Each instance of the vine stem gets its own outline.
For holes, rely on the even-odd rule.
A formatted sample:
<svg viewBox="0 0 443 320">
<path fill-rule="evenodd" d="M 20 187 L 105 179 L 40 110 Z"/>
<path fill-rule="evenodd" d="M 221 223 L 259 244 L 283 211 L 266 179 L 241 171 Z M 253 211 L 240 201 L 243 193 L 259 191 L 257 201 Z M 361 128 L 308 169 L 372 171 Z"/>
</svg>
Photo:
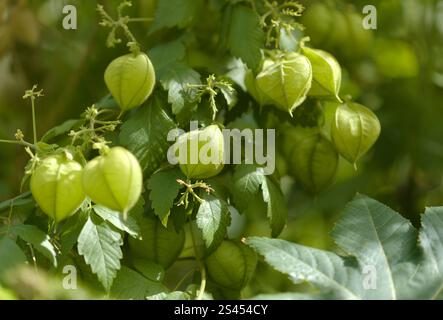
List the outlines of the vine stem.
<svg viewBox="0 0 443 320">
<path fill-rule="evenodd" d="M 30 243 L 27 243 L 28 246 L 30 250 L 32 258 L 34 269 L 37 273 L 38 272 L 37 261 L 36 263 L 36 258 L 33 247 L 32 246 Z"/>
<path fill-rule="evenodd" d="M 37 143 L 37 131 L 36 124 L 35 107 L 35 97 L 32 96 L 31 99 L 32 116 L 33 126 L 34 144 L 35 146 Z"/>
<path fill-rule="evenodd" d="M 154 21 L 154 18 L 130 18 L 129 17 L 128 22 L 149 22 Z"/>
<path fill-rule="evenodd" d="M 15 144 L 31 148 L 35 150 L 37 149 L 35 145 L 32 144 L 25 141 L 8 140 L 4 140 L 0 139 L 0 143 Z"/>
<path fill-rule="evenodd" d="M 195 257 L 197 263 L 201 274 L 201 281 L 198 295 L 195 300 L 202 300 L 205 291 L 206 285 L 206 270 L 203 264 L 198 255 L 197 248 L 195 240 L 194 232 L 193 232 L 191 224 L 189 224 L 189 228 L 191 235 L 192 242 L 194 247 Z"/>
</svg>

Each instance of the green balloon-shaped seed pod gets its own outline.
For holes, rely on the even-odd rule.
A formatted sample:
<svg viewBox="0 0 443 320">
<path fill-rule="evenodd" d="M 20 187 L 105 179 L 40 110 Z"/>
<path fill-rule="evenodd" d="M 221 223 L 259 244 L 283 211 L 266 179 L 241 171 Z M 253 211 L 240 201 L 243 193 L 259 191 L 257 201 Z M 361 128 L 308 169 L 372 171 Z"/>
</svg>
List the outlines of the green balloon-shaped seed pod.
<svg viewBox="0 0 443 320">
<path fill-rule="evenodd" d="M 226 289 L 236 290 L 240 290 L 245 287 L 255 270 L 257 262 L 257 256 L 253 250 L 239 241 L 229 240 L 224 240 L 218 248 L 209 256 L 205 259 L 205 263 L 209 277 L 219 286 Z"/>
<path fill-rule="evenodd" d="M 373 35 L 372 30 L 364 28 L 363 23 L 362 25 L 363 16 L 356 12 L 346 12 L 345 17 L 347 25 L 349 38 L 344 42 L 341 52 L 346 58 L 353 59 L 357 59 L 363 56 L 367 55 L 371 48 L 373 43 Z"/>
<path fill-rule="evenodd" d="M 298 53 L 291 52 L 274 59 L 266 59 L 263 64 L 263 68 L 256 78 L 256 85 L 258 90 L 265 100 L 282 110 L 288 112 L 292 115 L 293 110 L 304 102 L 311 87 L 312 79 L 312 67 L 308 58 Z"/>
<path fill-rule="evenodd" d="M 364 155 L 368 152 L 371 147 L 375 144 L 380 134 L 381 128 L 380 123 L 376 115 L 369 109 L 357 103 L 348 102 L 338 106 L 335 112 L 335 116 L 331 128 L 331 134 L 332 140 L 337 150 L 345 159 L 354 164 Z"/>
<path fill-rule="evenodd" d="M 94 202 L 113 210 L 126 214 L 133 208 L 141 195 L 143 179 L 142 170 L 138 161 L 132 153 L 121 147 L 112 147 L 114 148 L 104 150 L 103 154 L 90 161 L 85 167 L 83 171 L 83 183 L 84 189 L 88 197 Z"/>
<path fill-rule="evenodd" d="M 307 7 L 301 18 L 301 22 L 306 28 L 307 35 L 311 38 L 312 43 L 317 46 L 322 45 L 326 39 L 330 36 L 331 30 L 331 26 L 333 23 L 333 18 L 331 15 L 331 9 L 328 5 L 319 2 L 315 2 Z"/>
<path fill-rule="evenodd" d="M 146 54 L 142 53 L 135 54 L 131 53 L 117 58 L 111 62 L 105 70 L 104 78 L 107 86 L 112 95 L 119 105 L 122 110 L 126 111 L 139 106 L 145 102 L 151 94 L 155 85 L 155 73 L 154 68 L 150 60 Z"/>
<path fill-rule="evenodd" d="M 311 63 L 313 72 L 313 77 L 312 86 L 308 94 L 308 95 L 318 97 L 333 97 L 340 101 L 339 94 L 341 83 L 341 67 L 335 58 L 326 51 L 304 47 L 303 50 L 304 55 L 308 58 Z"/>
<path fill-rule="evenodd" d="M 175 145 L 176 154 L 181 171 L 189 178 L 198 179 L 206 179 L 218 175 L 222 170 L 224 166 L 224 139 L 221 129 L 216 125 L 211 125 L 203 129 L 191 131 L 180 136 Z"/>
<path fill-rule="evenodd" d="M 76 212 L 86 198 L 82 183 L 82 166 L 75 161 L 66 159 L 65 155 L 54 155 L 46 158 L 41 161 L 33 173 L 30 180 L 30 186 L 31 192 L 35 200 L 44 213 L 57 222 L 64 220 Z"/>
<path fill-rule="evenodd" d="M 260 106 L 271 104 L 270 100 L 266 100 L 266 98 L 260 91 L 257 87 L 256 78 L 254 74 L 251 70 L 247 70 L 247 71 L 245 75 L 245 85 L 248 92 L 257 102 Z"/>
<path fill-rule="evenodd" d="M 289 159 L 289 170 L 304 189 L 313 194 L 317 194 L 332 184 L 335 178 L 338 166 L 339 156 L 332 143 L 327 139 L 315 128 L 297 128 L 298 132 L 292 135 L 294 139 L 294 148 Z"/>
<path fill-rule="evenodd" d="M 129 246 L 132 257 L 144 259 L 157 263 L 167 270 L 176 260 L 182 251 L 185 241 L 185 234 L 183 230 L 178 233 L 174 230 L 172 224 L 170 223 L 167 228 L 163 226 L 158 218 L 154 216 L 143 216 L 137 219 L 140 227 L 142 240 L 138 240 L 133 238 L 129 238 Z"/>
<path fill-rule="evenodd" d="M 340 52 L 343 52 L 343 47 L 349 42 L 350 34 L 346 16 L 341 10 L 331 9 L 329 15 L 330 13 L 330 18 L 332 22 L 329 26 L 330 30 L 327 36 L 323 45 L 328 48 L 334 48 Z"/>
</svg>

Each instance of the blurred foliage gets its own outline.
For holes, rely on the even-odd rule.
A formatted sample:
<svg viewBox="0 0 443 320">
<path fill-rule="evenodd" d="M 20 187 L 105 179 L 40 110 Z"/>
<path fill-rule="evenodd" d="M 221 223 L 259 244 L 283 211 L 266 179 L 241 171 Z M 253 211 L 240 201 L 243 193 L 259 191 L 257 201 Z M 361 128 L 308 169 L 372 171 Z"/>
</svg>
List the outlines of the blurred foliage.
<svg viewBox="0 0 443 320">
<path fill-rule="evenodd" d="M 340 211 L 356 192 L 364 193 L 390 206 L 419 226 L 418 212 L 423 212 L 425 206 L 442 205 L 443 201 L 443 102 L 443 0 L 376 0 L 377 16 L 377 29 L 369 31 L 360 28 L 363 7 L 368 3 L 362 0 L 300 1 L 308 8 L 301 20 L 314 45 L 331 52 L 340 62 L 344 70 L 342 95 L 350 95 L 357 101 L 376 111 L 382 126 L 381 136 L 375 147 L 359 166 L 357 173 L 346 161 L 341 161 L 337 183 L 322 194 L 313 197 L 303 192 L 293 179 L 284 175 L 286 162 L 282 158 L 278 167 L 282 177 L 283 190 L 289 201 L 289 223 L 281 238 L 320 248 L 332 248 L 333 244 L 328 234 Z M 45 90 L 45 96 L 39 102 L 37 114 L 38 131 L 40 135 L 65 120 L 77 117 L 88 106 L 106 96 L 107 92 L 103 82 L 103 71 L 110 60 L 126 51 L 123 47 L 109 49 L 105 48 L 106 32 L 101 32 L 95 7 L 98 2 L 111 11 L 121 1 L 117 0 L 86 1 L 82 0 L 0 0 L 0 139 L 10 139 L 19 127 L 28 138 L 32 133 L 29 107 L 22 98 L 24 90 L 36 83 Z M 195 28 L 201 31 L 195 39 L 183 32 L 174 29 L 164 32 L 152 32 L 148 23 L 133 25 L 133 30 L 147 51 L 153 43 L 177 39 L 177 34 L 187 45 L 187 59 L 190 66 L 197 69 L 203 66 L 214 72 L 220 72 L 219 55 L 211 32 L 220 16 L 209 13 L 201 16 Z M 1 146 L 0 151 L 0 202 L 20 194 L 20 183 L 27 157 L 20 147 Z M 290 291 L 292 286 L 284 277 L 261 263 L 254 278 L 244 295 L 250 296 L 260 292 L 277 292 Z M 246 214 L 235 220 L 230 231 L 250 235 L 263 235 L 269 232 L 263 213 L 267 207 L 255 201 Z M 0 299 L 19 297 L 25 298 L 58 297 L 42 274 L 34 280 L 41 281 L 42 289 L 27 291 L 20 281 L 26 282 L 27 274 L 31 270 L 25 270 L 8 285 L 12 291 L 0 288 Z M 63 5 L 69 2 L 78 8 L 78 30 L 64 30 L 61 26 Z M 133 16 L 153 17 L 156 0 L 137 0 L 129 11 Z M 334 105 L 323 103 L 326 118 Z M 208 0 L 215 10 L 222 0 Z M 299 290 L 309 290 L 300 285 Z"/>
</svg>

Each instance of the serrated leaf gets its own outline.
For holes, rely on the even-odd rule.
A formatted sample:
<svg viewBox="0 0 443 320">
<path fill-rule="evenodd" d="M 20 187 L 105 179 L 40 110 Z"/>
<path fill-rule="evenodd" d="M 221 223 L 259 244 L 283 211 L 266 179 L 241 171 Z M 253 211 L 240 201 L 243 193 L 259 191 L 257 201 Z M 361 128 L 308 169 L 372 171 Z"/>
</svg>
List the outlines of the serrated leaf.
<svg viewBox="0 0 443 320">
<path fill-rule="evenodd" d="M 423 223 L 419 236 L 419 241 L 417 246 L 417 232 L 408 221 L 395 212 L 378 202 L 365 196 L 358 195 L 347 207 L 343 216 L 332 233 L 340 250 L 347 253 L 347 257 L 341 257 L 333 253 L 291 243 L 287 241 L 252 237 L 246 242 L 265 258 L 265 261 L 278 270 L 286 274 L 296 283 L 303 281 L 310 282 L 329 298 L 376 299 L 443 299 L 443 268 L 443 207 L 435 208 L 427 208 L 423 218 Z"/>
<path fill-rule="evenodd" d="M 222 83 L 221 83 L 216 86 L 220 89 L 220 90 L 222 94 L 225 99 L 229 109 L 230 110 L 236 105 L 238 101 L 237 92 L 232 86 Z"/>
<path fill-rule="evenodd" d="M 120 267 L 120 260 L 123 256 L 121 249 L 123 244 L 123 240 L 120 233 L 112 229 L 106 222 L 88 218 L 88 219 L 83 228 L 78 239 L 78 253 L 84 257 L 85 261 L 91 268 L 92 272 L 96 274 L 100 282 L 107 291 L 109 291 Z"/>
<path fill-rule="evenodd" d="M 286 223 L 287 213 L 286 201 L 280 188 L 276 185 L 272 179 L 267 176 L 263 176 L 261 187 L 262 189 L 263 199 L 267 205 L 267 215 L 270 222 L 272 233 L 272 237 L 277 237 L 282 231 Z"/>
<path fill-rule="evenodd" d="M 396 272 L 401 263 L 411 258 L 415 252 L 417 232 L 410 222 L 394 211 L 380 203 L 365 196 L 357 195 L 353 201 L 348 204 L 341 219 L 337 224 L 331 234 L 339 247 L 347 253 L 357 257 L 362 267 L 371 266 L 375 268 L 377 275 L 376 289 L 365 291 L 365 298 L 372 299 L 397 299 L 398 283 L 403 282 L 404 278 L 397 279 L 398 274 Z"/>
<path fill-rule="evenodd" d="M 309 282 L 321 289 L 327 291 L 331 290 L 335 293 L 337 298 L 346 299 L 358 299 L 361 291 L 361 276 L 357 269 L 346 266 L 345 262 L 342 258 L 335 254 L 330 252 L 307 247 L 281 240 L 256 237 L 247 238 L 247 244 L 264 257 L 265 261 L 278 271 L 287 274 L 294 283 Z"/>
<path fill-rule="evenodd" d="M 60 125 L 57 126 L 51 129 L 45 133 L 41 139 L 42 142 L 48 142 L 52 139 L 61 135 L 66 134 L 66 138 L 67 137 L 67 133 L 71 130 L 81 125 L 84 121 L 85 120 L 77 119 L 72 119 L 66 121 Z"/>
<path fill-rule="evenodd" d="M 286 292 L 284 293 L 280 293 L 262 294 L 249 298 L 249 300 L 318 300 L 331 299 L 334 297 L 329 296 L 326 294 L 311 294 L 307 293 L 291 292 Z"/>
<path fill-rule="evenodd" d="M 166 170 L 157 172 L 152 175 L 148 182 L 148 189 L 150 190 L 149 197 L 152 202 L 152 207 L 155 213 L 159 218 L 164 226 L 167 226 L 168 219 L 170 211 L 174 204 L 174 200 L 177 196 L 179 191 L 182 186 L 175 180 L 179 179 L 186 180 L 183 174 L 178 168 L 175 168 L 171 170 Z"/>
<path fill-rule="evenodd" d="M 120 140 L 121 144 L 134 154 L 138 159 L 143 169 L 145 178 L 149 177 L 166 159 L 167 155 L 167 151 L 171 143 L 167 141 L 167 136 L 170 130 L 176 127 L 174 122 L 164 109 L 168 104 L 163 98 L 157 94 L 150 98 L 149 102 L 142 107 L 136 110 L 126 122 L 121 126 Z"/>
<path fill-rule="evenodd" d="M 104 220 L 110 223 L 118 229 L 127 233 L 131 236 L 135 238 L 140 238 L 140 228 L 137 223 L 135 219 L 129 215 L 125 221 L 122 216 L 119 212 L 113 211 L 105 207 L 98 205 L 93 207 L 94 212 Z"/>
<path fill-rule="evenodd" d="M 186 105 L 195 103 L 195 91 L 190 89 L 187 85 L 192 84 L 201 84 L 200 74 L 184 64 L 173 64 L 166 70 L 160 80 L 161 83 L 164 89 L 168 91 L 168 101 L 172 106 L 172 112 L 176 115 L 182 111 Z"/>
<path fill-rule="evenodd" d="M 0 240 L 0 278 L 3 277 L 4 273 L 9 270 L 21 264 L 25 264 L 27 260 L 25 255 L 18 245 L 14 241 L 7 237 L 1 237 Z"/>
<path fill-rule="evenodd" d="M 228 47 L 233 55 L 243 60 L 251 69 L 256 70 L 259 68 L 261 60 L 261 49 L 264 47 L 265 37 L 264 33 L 260 25 L 259 18 L 252 9 L 249 8 L 242 5 L 237 5 L 227 10 L 225 14 L 225 18 L 223 23 L 227 28 L 224 41 L 226 46 Z"/>
<path fill-rule="evenodd" d="M 137 272 L 127 267 L 123 266 L 119 271 L 111 289 L 111 297 L 116 299 L 127 300 L 145 300 L 146 297 L 157 294 L 159 294 L 169 291 L 165 286 L 158 282 L 153 281 L 146 278 Z"/>
<path fill-rule="evenodd" d="M 161 44 L 152 48 L 148 53 L 151 60 L 154 66 L 156 75 L 158 79 L 162 79 L 165 72 L 169 70 L 171 66 L 184 59 L 186 54 L 186 48 L 183 43 L 181 39 L 176 39 L 176 40 Z"/>
<path fill-rule="evenodd" d="M 267 205 L 267 215 L 270 222 L 273 237 L 277 237 L 281 232 L 286 222 L 287 210 L 284 197 L 278 184 L 269 176 L 265 175 L 263 169 L 254 165 L 237 165 L 233 176 L 234 186 L 234 190 L 233 194 L 235 203 L 240 210 L 244 210 L 250 206 L 250 203 L 259 192 L 261 187 L 262 198 Z"/>
<path fill-rule="evenodd" d="M 30 244 L 38 251 L 47 258 L 49 259 L 54 267 L 57 267 L 57 254 L 54 247 L 50 241 L 50 237 L 45 233 L 39 229 L 35 226 L 31 225 L 17 225 L 13 227 L 9 230 L 26 242 Z"/>
<path fill-rule="evenodd" d="M 159 0 L 157 6 L 155 14 L 155 19 L 150 31 L 152 33 L 163 28 L 171 27 L 175 27 L 183 28 L 189 26 L 194 20 L 197 17 L 202 5 L 203 1 L 201 0 Z"/>
<path fill-rule="evenodd" d="M 147 300 L 191 300 L 191 297 L 189 293 L 185 292 L 178 291 L 174 291 L 169 293 L 164 292 L 162 293 L 156 294 L 149 296 L 146 297 Z"/>
<path fill-rule="evenodd" d="M 226 202 L 207 193 L 203 198 L 204 202 L 200 204 L 196 217 L 196 222 L 198 227 L 202 232 L 203 239 L 207 248 L 213 248 L 218 246 L 223 240 L 226 234 L 228 225 L 229 226 L 231 222 L 230 213 Z"/>
<path fill-rule="evenodd" d="M 422 219 L 422 228 L 419 235 L 419 243 L 424 255 L 423 261 L 419 267 L 414 268 L 414 275 L 409 282 L 409 290 L 415 293 L 419 293 L 421 299 L 443 299 L 443 240 L 443 207 L 434 207 L 432 208 L 427 208 Z M 404 298 L 409 299 L 414 298 L 414 296 L 409 295 Z"/>
<path fill-rule="evenodd" d="M 237 165 L 233 176 L 234 188 L 233 196 L 237 207 L 241 210 L 245 210 L 248 206 L 248 204 L 255 195 L 259 192 L 262 181 L 262 175 L 255 165 Z"/>
</svg>

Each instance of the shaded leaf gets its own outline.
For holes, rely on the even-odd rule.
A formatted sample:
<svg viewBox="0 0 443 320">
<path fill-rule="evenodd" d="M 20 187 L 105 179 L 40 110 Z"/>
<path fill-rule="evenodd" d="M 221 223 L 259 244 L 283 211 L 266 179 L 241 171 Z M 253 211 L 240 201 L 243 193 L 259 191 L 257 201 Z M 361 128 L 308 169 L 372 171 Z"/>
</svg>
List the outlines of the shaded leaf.
<svg viewBox="0 0 443 320">
<path fill-rule="evenodd" d="M 225 44 L 230 50 L 233 55 L 243 60 L 251 69 L 256 70 L 259 68 L 261 59 L 261 50 L 264 46 L 265 36 L 259 22 L 259 17 L 255 14 L 253 10 L 242 5 L 237 5 L 226 11 L 224 24 L 227 28 L 225 35 Z"/>
<path fill-rule="evenodd" d="M 294 283 L 308 282 L 325 291 L 333 291 L 338 299 L 358 299 L 361 294 L 361 275 L 357 269 L 346 266 L 345 261 L 340 257 L 333 253 L 321 250 L 306 247 L 283 240 L 255 237 L 247 238 L 247 244 L 264 257 L 265 261 L 277 270 L 288 275 Z"/>
<path fill-rule="evenodd" d="M 25 255 L 18 245 L 14 241 L 7 237 L 2 237 L 0 240 L 0 278 L 3 276 L 5 272 L 12 269 L 21 264 L 26 263 L 27 260 Z"/>
<path fill-rule="evenodd" d="M 172 106 L 172 110 L 173 114 L 178 114 L 183 111 L 185 106 L 195 104 L 196 95 L 195 90 L 189 89 L 188 84 L 201 84 L 200 74 L 184 64 L 173 64 L 165 71 L 160 81 L 164 89 L 168 91 L 168 101 Z"/>
<path fill-rule="evenodd" d="M 152 207 L 155 213 L 159 218 L 162 222 L 164 226 L 167 226 L 168 219 L 170 211 L 174 204 L 174 200 L 177 196 L 179 191 L 182 186 L 175 180 L 179 179 L 186 180 L 186 178 L 183 174 L 178 168 L 175 168 L 171 170 L 158 171 L 152 175 L 148 182 L 148 189 L 150 190 L 149 197 L 152 202 Z"/>
<path fill-rule="evenodd" d="M 120 140 L 121 144 L 134 154 L 138 159 L 143 169 L 146 178 L 150 176 L 166 159 L 167 151 L 171 143 L 167 141 L 167 136 L 169 131 L 175 128 L 174 122 L 167 113 L 164 108 L 167 106 L 167 102 L 158 95 L 156 95 L 150 98 L 149 102 L 142 107 L 136 110 L 126 122 L 121 126 Z"/>
<path fill-rule="evenodd" d="M 266 262 L 279 271 L 286 274 L 296 283 L 303 281 L 309 282 L 319 289 L 324 298 L 377 299 L 443 299 L 443 207 L 427 209 L 423 217 L 423 224 L 419 234 L 419 241 L 417 245 L 417 232 L 408 221 L 398 214 L 380 203 L 363 195 L 358 195 L 348 205 L 343 216 L 332 233 L 341 251 L 346 252 L 348 256 L 342 257 L 330 252 L 307 247 L 281 240 L 254 237 L 247 239 L 247 243 L 263 256 Z"/>
<path fill-rule="evenodd" d="M 160 294 L 169 290 L 166 287 L 158 282 L 153 281 L 146 278 L 137 272 L 127 267 L 123 266 L 118 273 L 116 278 L 114 282 L 110 293 L 112 298 L 124 300 L 144 300 L 148 297 L 156 294 Z"/>
<path fill-rule="evenodd" d="M 160 79 L 162 79 L 165 72 L 169 70 L 172 67 L 170 66 L 175 64 L 179 61 L 183 60 L 186 54 L 186 49 L 181 39 L 176 39 L 176 40 L 161 44 L 154 47 L 148 52 L 150 58 L 154 66 L 156 75 Z"/>
<path fill-rule="evenodd" d="M 34 248 L 51 261 L 52 265 L 57 268 L 57 254 L 54 247 L 50 241 L 50 237 L 45 233 L 35 226 L 31 225 L 17 225 L 10 229 L 14 233 L 27 243 L 31 244 Z"/>
<path fill-rule="evenodd" d="M 233 176 L 234 186 L 234 190 L 233 194 L 235 203 L 240 210 L 245 210 L 250 207 L 250 203 L 259 192 L 261 187 L 261 195 L 267 206 L 267 215 L 270 222 L 273 237 L 276 237 L 280 234 L 286 223 L 287 213 L 286 200 L 285 200 L 279 185 L 269 176 L 264 174 L 264 169 L 253 165 L 237 165 Z"/>
<path fill-rule="evenodd" d="M 194 20 L 197 17 L 203 2 L 202 0 L 159 0 L 157 6 L 155 14 L 155 19 L 150 31 L 152 33 L 160 29 L 168 27 L 175 27 L 183 28 L 189 26 Z"/>
</svg>

